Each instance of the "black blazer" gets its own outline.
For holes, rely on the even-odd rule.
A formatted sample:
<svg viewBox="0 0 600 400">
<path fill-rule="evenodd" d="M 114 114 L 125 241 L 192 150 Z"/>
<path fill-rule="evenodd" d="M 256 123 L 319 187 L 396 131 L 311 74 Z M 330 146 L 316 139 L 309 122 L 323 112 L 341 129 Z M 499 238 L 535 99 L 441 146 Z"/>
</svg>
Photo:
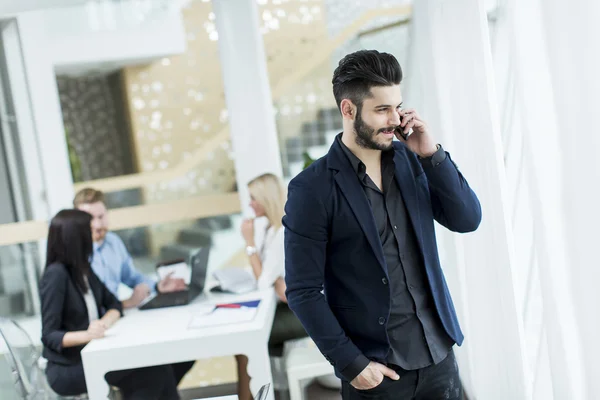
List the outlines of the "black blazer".
<svg viewBox="0 0 600 400">
<path fill-rule="evenodd" d="M 313 163 L 290 182 L 283 224 L 285 228 L 285 265 L 288 303 L 321 351 L 334 367 L 338 376 L 350 381 L 357 375 L 352 369 L 353 361 L 362 355 L 372 360 L 385 362 L 389 347 L 386 324 L 389 317 L 391 296 L 388 282 L 389 278 L 382 246 L 370 206 L 357 175 L 336 139 L 327 155 Z M 434 227 L 434 220 L 454 232 L 469 232 L 478 228 L 482 215 L 479 201 L 449 156 L 437 165 L 422 165 L 416 155 L 399 142 L 394 142 L 395 178 L 398 184 L 423 257 L 428 283 L 432 293 L 435 307 L 449 336 L 460 345 L 463 337 L 439 260 Z"/>
<path fill-rule="evenodd" d="M 43 356 L 50 361 L 61 364 L 71 365 L 81 363 L 81 351 L 85 345 L 67 348 L 63 348 L 62 343 L 65 332 L 87 330 L 90 322 L 83 294 L 78 288 L 67 267 L 59 263 L 54 263 L 45 268 L 40 284 L 40 289 L 42 320 L 42 330 Z M 98 314 L 101 318 L 109 309 L 115 309 L 122 313 L 122 306 L 120 302 L 105 286 L 92 271 L 88 278 L 89 284 L 98 306 Z"/>
</svg>

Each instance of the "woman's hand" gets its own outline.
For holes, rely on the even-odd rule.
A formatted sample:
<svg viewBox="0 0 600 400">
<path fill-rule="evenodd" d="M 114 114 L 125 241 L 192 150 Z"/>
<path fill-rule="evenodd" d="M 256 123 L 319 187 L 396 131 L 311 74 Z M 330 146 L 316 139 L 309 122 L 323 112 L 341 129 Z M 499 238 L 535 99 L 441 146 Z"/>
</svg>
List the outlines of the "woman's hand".
<svg viewBox="0 0 600 400">
<path fill-rule="evenodd" d="M 105 323 L 103 321 L 99 320 L 95 320 L 90 323 L 86 332 L 90 340 L 101 338 L 105 336 L 105 332 L 107 328 Z"/>
<path fill-rule="evenodd" d="M 254 219 L 247 219 L 242 222 L 241 229 L 242 235 L 245 241 L 248 246 L 254 246 Z"/>
<path fill-rule="evenodd" d="M 286 286 L 285 281 L 283 277 L 278 277 L 274 284 L 274 288 L 277 295 L 280 300 L 286 303 L 287 303 L 287 299 L 285 294 L 286 288 Z"/>
</svg>

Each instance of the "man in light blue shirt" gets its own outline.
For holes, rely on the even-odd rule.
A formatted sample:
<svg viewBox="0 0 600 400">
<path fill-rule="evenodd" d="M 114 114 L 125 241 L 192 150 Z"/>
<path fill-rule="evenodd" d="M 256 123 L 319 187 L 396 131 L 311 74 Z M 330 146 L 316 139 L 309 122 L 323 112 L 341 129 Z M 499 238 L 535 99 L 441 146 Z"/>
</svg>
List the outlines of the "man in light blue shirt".
<svg viewBox="0 0 600 400">
<path fill-rule="evenodd" d="M 134 294 L 128 299 L 123 302 L 124 308 L 130 308 L 138 305 L 141 297 L 146 295 L 155 288 L 157 284 L 155 280 L 149 277 L 144 275 L 135 269 L 132 259 L 123 242 L 118 235 L 112 232 L 107 232 L 103 241 L 99 242 L 94 242 L 94 250 L 92 263 L 92 267 L 95 273 L 111 292 L 116 295 L 121 282 L 134 290 Z M 84 204 L 81 209 L 86 208 Z"/>
<path fill-rule="evenodd" d="M 145 276 L 134 268 L 132 259 L 123 242 L 116 234 L 108 231 L 108 223 L 107 210 L 102 192 L 87 187 L 77 193 L 73 202 L 75 207 L 92 215 L 91 227 L 94 244 L 94 251 L 92 263 L 92 268 L 94 272 L 110 291 L 118 298 L 118 287 L 122 283 L 133 289 L 132 297 L 121 302 L 124 308 L 136 307 L 150 294 L 155 290 L 162 293 L 182 290 L 186 288 L 184 280 L 167 277 L 157 282 L 153 279 Z M 176 381 L 179 383 L 193 365 L 194 361 L 171 364 Z"/>
<path fill-rule="evenodd" d="M 124 308 L 136 307 L 149 295 L 156 290 L 162 293 L 183 290 L 187 287 L 183 279 L 174 279 L 168 276 L 158 282 L 151 278 L 144 275 L 135 269 L 132 259 L 122 240 L 114 233 L 108 231 L 108 215 L 103 193 L 94 189 L 86 188 L 77 193 L 73 202 L 75 207 L 92 215 L 92 232 L 94 244 L 94 252 L 92 262 L 92 268 L 94 272 L 110 291 L 118 298 L 118 286 L 122 283 L 133 289 L 133 293 L 130 298 L 122 302 Z"/>
</svg>

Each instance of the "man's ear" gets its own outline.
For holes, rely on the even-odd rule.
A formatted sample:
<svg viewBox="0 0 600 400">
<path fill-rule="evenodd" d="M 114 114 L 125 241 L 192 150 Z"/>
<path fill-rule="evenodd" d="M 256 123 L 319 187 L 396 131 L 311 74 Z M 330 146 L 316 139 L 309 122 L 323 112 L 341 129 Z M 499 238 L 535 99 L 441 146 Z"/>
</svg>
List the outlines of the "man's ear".
<svg viewBox="0 0 600 400">
<path fill-rule="evenodd" d="M 343 118 L 346 119 L 354 120 L 356 118 L 356 114 L 357 108 L 349 99 L 343 99 L 340 104 L 340 108 Z"/>
</svg>

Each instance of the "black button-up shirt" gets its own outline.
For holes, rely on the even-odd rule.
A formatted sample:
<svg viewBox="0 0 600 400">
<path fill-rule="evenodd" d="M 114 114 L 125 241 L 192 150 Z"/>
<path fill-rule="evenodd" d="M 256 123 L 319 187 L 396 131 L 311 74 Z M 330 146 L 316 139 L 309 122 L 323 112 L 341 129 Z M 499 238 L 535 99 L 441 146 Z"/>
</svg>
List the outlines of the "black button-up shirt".
<svg viewBox="0 0 600 400">
<path fill-rule="evenodd" d="M 391 307 L 388 321 L 383 315 L 378 319 L 381 325 L 387 324 L 387 330 L 390 346 L 387 362 L 407 370 L 412 370 L 426 367 L 444 360 L 454 343 L 445 331 L 437 313 L 425 274 L 425 267 L 415 234 L 398 185 L 395 178 L 394 150 L 382 152 L 381 164 L 382 192 L 366 173 L 366 165 L 344 145 L 339 135 L 337 139 L 348 158 L 360 181 L 370 205 L 379 234 L 388 271 L 389 279 L 382 275 L 382 285 L 390 285 L 391 299 Z M 423 163 L 438 163 L 445 159 L 445 152 L 441 147 L 432 157 L 422 160 Z M 353 371 L 362 371 L 370 361 L 365 357 L 360 357 L 350 366 Z"/>
</svg>

